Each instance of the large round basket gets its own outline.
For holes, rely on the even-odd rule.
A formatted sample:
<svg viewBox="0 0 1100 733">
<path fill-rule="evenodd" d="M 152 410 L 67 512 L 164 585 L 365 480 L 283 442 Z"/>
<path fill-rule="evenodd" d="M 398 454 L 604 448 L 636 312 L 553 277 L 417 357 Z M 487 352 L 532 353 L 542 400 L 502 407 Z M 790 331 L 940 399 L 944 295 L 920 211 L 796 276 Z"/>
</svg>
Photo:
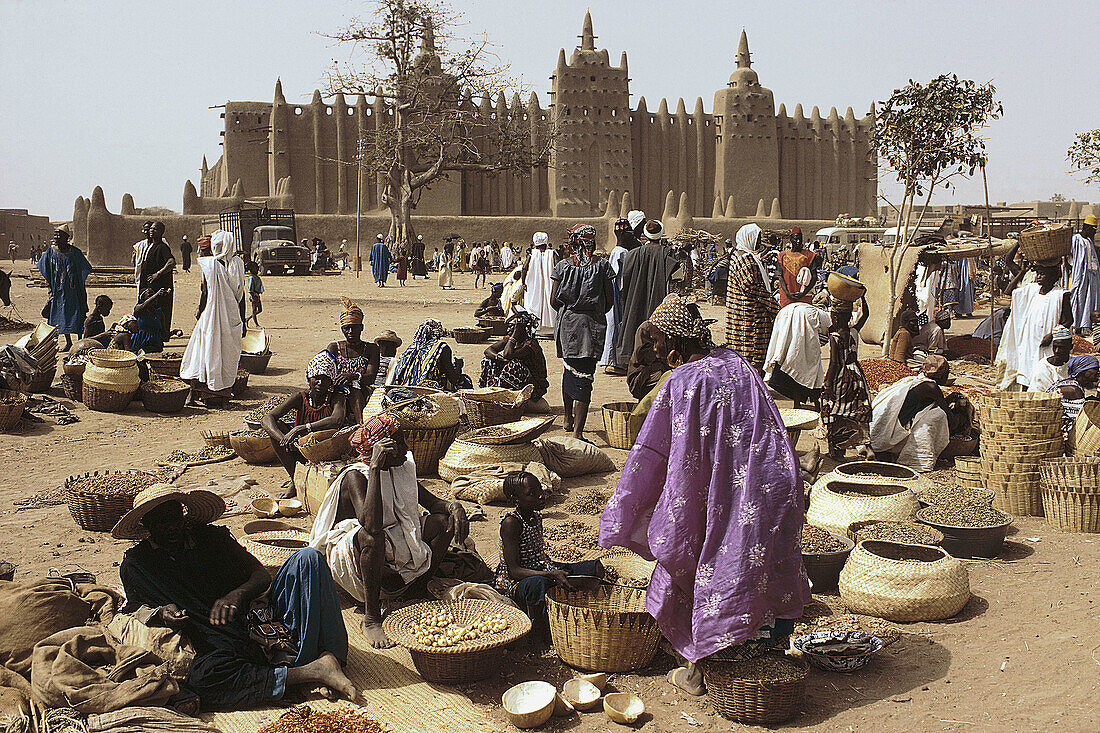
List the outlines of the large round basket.
<svg viewBox="0 0 1100 733">
<path fill-rule="evenodd" d="M 1040 463 L 1042 498 L 1044 514 L 1048 523 L 1054 530 L 1063 532 L 1100 533 L 1100 460 L 1093 458 L 1087 459 L 1057 458 L 1044 460 Z"/>
<path fill-rule="evenodd" d="M 613 402 L 602 405 L 602 413 L 607 441 L 610 447 L 622 450 L 629 450 L 633 445 L 637 437 L 629 428 L 629 417 L 636 404 L 629 402 Z"/>
<path fill-rule="evenodd" d="M 624 672 L 646 667 L 653 658 L 661 638 L 660 628 L 645 607 L 646 591 L 619 586 L 602 585 L 593 590 L 571 592 L 559 587 L 551 588 L 546 597 L 553 646 L 565 663 L 577 669 L 600 672 Z"/>
<path fill-rule="evenodd" d="M 274 462 L 276 458 L 276 453 L 270 437 L 266 433 L 262 436 L 233 433 L 228 436 L 228 444 L 246 463 L 254 465 L 264 465 Z"/>
<path fill-rule="evenodd" d="M 766 725 L 779 723 L 789 720 L 798 713 L 805 696 L 808 666 L 805 661 L 769 652 L 768 654 L 741 662 L 709 658 L 702 661 L 701 665 L 707 689 L 707 699 L 721 716 L 743 724 Z M 748 673 L 754 666 L 763 663 L 790 665 L 790 680 L 774 681 L 759 679 L 758 675 Z"/>
<path fill-rule="evenodd" d="M 531 630 L 531 623 L 527 615 L 515 607 L 484 600 L 466 599 L 453 602 L 432 601 L 405 607 L 390 613 L 383 622 L 383 630 L 388 638 L 407 649 L 418 672 L 427 681 L 451 684 L 470 682 L 486 678 L 501 669 L 500 659 L 503 653 L 501 647 L 521 638 Z M 424 613 L 434 613 L 449 612 L 459 625 L 467 626 L 488 615 L 502 614 L 508 622 L 508 628 L 501 632 L 485 634 L 477 639 L 465 641 L 453 647 L 429 647 L 417 641 L 414 626 Z"/>
<path fill-rule="evenodd" d="M 93 349 L 87 353 L 93 365 L 102 368 L 106 368 L 119 369 L 136 365 L 137 358 L 135 354 L 128 351 L 117 349 Z"/>
<path fill-rule="evenodd" d="M 175 355 L 157 354 L 153 354 L 145 356 L 145 362 L 153 373 L 160 376 L 178 378 L 182 362 L 182 354 Z"/>
<path fill-rule="evenodd" d="M 460 327 L 453 330 L 453 337 L 456 342 L 462 344 L 472 344 L 483 343 L 488 339 L 490 332 L 490 328 Z"/>
<path fill-rule="evenodd" d="M 242 353 L 239 360 L 239 367 L 245 369 L 252 374 L 264 374 L 267 369 L 274 352 L 269 351 L 261 354 L 256 354 Z"/>
<path fill-rule="evenodd" d="M 840 574 L 839 589 L 842 601 L 851 613 L 872 616 L 899 623 L 939 620 L 952 617 L 960 612 L 971 596 L 967 570 L 960 562 L 938 547 L 869 540 L 857 544 Z"/>
<path fill-rule="evenodd" d="M 460 429 L 460 423 L 448 427 L 434 428 L 415 428 L 407 427 L 402 430 L 406 444 L 413 454 L 418 477 L 435 475 L 438 471 L 440 459 L 446 452 L 454 441 Z"/>
<path fill-rule="evenodd" d="M 173 413 L 181 411 L 184 407 L 190 390 L 190 385 L 182 380 L 170 378 L 159 378 L 144 383 L 140 389 L 143 403 L 146 410 L 159 413 Z"/>
<path fill-rule="evenodd" d="M 0 390 L 0 431 L 7 431 L 13 429 L 22 416 L 27 400 L 26 394 L 11 390 Z"/>
<path fill-rule="evenodd" d="M 469 427 L 473 429 L 517 421 L 522 415 L 524 406 L 534 390 L 529 386 L 520 391 L 501 389 L 459 390 L 459 397 L 465 410 Z"/>
<path fill-rule="evenodd" d="M 73 518 L 80 527 L 88 531 L 109 532 L 123 515 L 133 508 L 133 502 L 136 495 L 159 480 L 154 474 L 140 471 L 121 471 L 117 472 L 97 472 L 71 476 L 66 479 L 63 490 L 65 501 Z M 84 486 L 91 479 L 104 483 L 113 481 L 117 486 L 92 487 Z"/>
<path fill-rule="evenodd" d="M 326 430 L 310 433 L 297 439 L 296 444 L 303 458 L 312 463 L 337 460 L 351 452 L 349 438 L 358 426 L 349 426 L 336 430 Z"/>
<path fill-rule="evenodd" d="M 92 383 L 85 379 L 82 384 L 82 401 L 88 409 L 106 412 L 119 412 L 125 409 L 137 392 L 137 388 L 122 392 L 111 389 Z"/>
<path fill-rule="evenodd" d="M 477 319 L 479 328 L 488 328 L 491 336 L 498 337 L 507 336 L 509 331 L 507 324 L 507 319 L 503 318 L 496 318 L 485 317 Z"/>
<path fill-rule="evenodd" d="M 287 531 L 271 531 L 244 535 L 239 539 L 240 544 L 269 570 L 278 568 L 290 558 L 295 552 L 308 546 L 310 534 L 296 529 Z"/>
<path fill-rule="evenodd" d="M 1021 231 L 1018 239 L 1021 254 L 1033 263 L 1046 263 L 1059 260 L 1070 254 L 1072 235 L 1072 229 L 1069 224 L 1048 224 L 1030 227 Z"/>
<path fill-rule="evenodd" d="M 920 507 L 917 498 L 911 490 L 900 484 L 835 479 L 814 485 L 810 495 L 810 505 L 806 514 L 806 522 L 839 535 L 844 535 L 851 523 L 862 520 L 879 519 L 905 521 L 912 520 Z"/>
<path fill-rule="evenodd" d="M 116 412 L 124 409 L 137 392 L 141 382 L 136 362 L 136 356 L 128 351 L 112 349 L 95 349 L 88 352 L 91 363 L 86 367 L 83 378 L 82 390 L 83 402 L 91 410 L 110 412 Z"/>
</svg>

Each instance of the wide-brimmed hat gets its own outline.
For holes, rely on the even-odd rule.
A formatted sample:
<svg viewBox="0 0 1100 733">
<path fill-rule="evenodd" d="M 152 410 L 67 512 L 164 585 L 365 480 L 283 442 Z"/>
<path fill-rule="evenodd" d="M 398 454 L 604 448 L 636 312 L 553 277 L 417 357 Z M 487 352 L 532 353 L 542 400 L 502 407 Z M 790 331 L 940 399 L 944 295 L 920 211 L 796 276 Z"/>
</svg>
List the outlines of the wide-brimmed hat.
<svg viewBox="0 0 1100 733">
<path fill-rule="evenodd" d="M 186 509 L 186 518 L 193 523 L 205 524 L 215 520 L 223 515 L 226 510 L 225 501 L 215 493 L 202 489 L 184 490 L 170 484 L 158 483 L 143 490 L 135 497 L 134 507 L 119 520 L 110 533 L 117 539 L 142 539 L 148 536 L 147 530 L 142 526 L 141 521 L 146 514 L 167 501 L 179 501 Z"/>
<path fill-rule="evenodd" d="M 398 347 L 402 345 L 402 340 L 393 330 L 387 330 L 382 332 L 374 339 L 375 343 L 380 342 L 380 341 L 393 343 Z"/>
</svg>

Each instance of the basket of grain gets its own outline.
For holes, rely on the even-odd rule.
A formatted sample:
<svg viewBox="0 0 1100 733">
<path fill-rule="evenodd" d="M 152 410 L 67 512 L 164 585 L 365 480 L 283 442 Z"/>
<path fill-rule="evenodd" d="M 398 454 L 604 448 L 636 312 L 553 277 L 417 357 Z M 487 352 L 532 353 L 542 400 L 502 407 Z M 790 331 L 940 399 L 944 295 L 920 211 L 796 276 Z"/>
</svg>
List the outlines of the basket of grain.
<svg viewBox="0 0 1100 733">
<path fill-rule="evenodd" d="M 769 652 L 746 660 L 730 661 L 721 659 L 719 654 L 700 661 L 706 685 L 708 702 L 724 717 L 743 724 L 766 725 L 784 722 L 795 716 L 804 700 L 809 666 L 805 661 L 773 652 Z"/>
<path fill-rule="evenodd" d="M 158 482 L 158 478 L 153 474 L 140 471 L 121 471 L 117 472 L 96 472 L 71 476 L 64 482 L 63 495 L 71 515 L 78 525 L 85 530 L 103 532 L 110 531 L 122 516 L 132 509 L 135 496 L 143 490 Z"/>
<path fill-rule="evenodd" d="M 651 662 L 661 638 L 661 631 L 645 606 L 646 591 L 619 586 L 601 585 L 592 590 L 568 591 L 560 586 L 551 588 L 546 597 L 553 647 L 565 663 L 577 669 L 600 672 L 622 672 L 644 668 Z"/>
<path fill-rule="evenodd" d="M 181 411 L 184 407 L 190 390 L 190 384 L 179 379 L 162 377 L 144 382 L 140 389 L 143 404 L 146 410 L 159 413 L 173 413 Z"/>
<path fill-rule="evenodd" d="M 0 390 L 0 431 L 7 431 L 13 429 L 22 416 L 27 400 L 26 394 L 10 390 Z"/>
<path fill-rule="evenodd" d="M 502 647 L 521 638 L 531 630 L 531 623 L 527 615 L 515 607 L 485 600 L 465 599 L 451 602 L 432 601 L 404 607 L 389 614 L 383 622 L 383 630 L 388 638 L 407 649 L 418 672 L 426 681 L 450 684 L 470 682 L 486 678 L 501 669 Z"/>
<path fill-rule="evenodd" d="M 839 589 L 844 606 L 852 613 L 872 616 L 900 623 L 938 620 L 952 617 L 959 613 L 971 597 L 967 568 L 941 548 L 865 539 L 857 544 L 840 574 Z"/>
<path fill-rule="evenodd" d="M 351 434 L 360 426 L 356 425 L 334 430 L 322 430 L 309 433 L 297 439 L 296 444 L 303 458 L 312 463 L 336 460 L 350 453 L 351 449 L 349 442 Z"/>
</svg>

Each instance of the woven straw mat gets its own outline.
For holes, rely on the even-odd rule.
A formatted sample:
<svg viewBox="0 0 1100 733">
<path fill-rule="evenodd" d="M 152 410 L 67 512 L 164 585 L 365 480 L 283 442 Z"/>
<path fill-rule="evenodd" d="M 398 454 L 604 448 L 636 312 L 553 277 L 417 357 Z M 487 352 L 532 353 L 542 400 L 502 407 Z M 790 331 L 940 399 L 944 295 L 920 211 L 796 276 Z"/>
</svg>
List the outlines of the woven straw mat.
<svg viewBox="0 0 1100 733">
<path fill-rule="evenodd" d="M 483 708 L 449 686 L 428 684 L 415 671 L 408 651 L 400 647 L 378 650 L 370 648 L 362 633 L 361 626 L 362 616 L 349 605 L 342 612 L 349 637 L 349 657 L 345 672 L 363 695 L 364 704 L 359 710 L 391 730 L 403 733 L 435 733 L 442 731 L 481 733 L 499 733 L 512 728 L 487 717 Z M 205 714 L 202 720 L 227 733 L 253 733 L 285 712 L 284 708 L 271 707 L 266 709 Z M 321 699 L 312 699 L 308 702 L 315 710 L 332 710 L 349 704 L 345 702 L 334 703 Z"/>
</svg>

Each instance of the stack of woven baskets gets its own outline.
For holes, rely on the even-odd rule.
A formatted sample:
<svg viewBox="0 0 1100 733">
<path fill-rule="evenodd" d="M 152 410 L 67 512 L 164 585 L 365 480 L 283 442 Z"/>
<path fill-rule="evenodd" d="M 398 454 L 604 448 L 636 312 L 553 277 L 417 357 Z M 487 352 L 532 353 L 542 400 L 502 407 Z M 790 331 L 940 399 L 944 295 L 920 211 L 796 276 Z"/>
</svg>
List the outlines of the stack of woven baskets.
<svg viewBox="0 0 1100 733">
<path fill-rule="evenodd" d="M 994 490 L 993 507 L 1013 515 L 1042 516 L 1043 511 L 1040 489 L 1040 461 L 1063 455 L 1063 441 L 1061 429 L 1063 415 L 1060 396 L 1056 394 L 1025 392 L 997 392 L 984 396 L 978 408 L 982 431 L 980 454 L 983 488 Z"/>
<path fill-rule="evenodd" d="M 139 376 L 135 355 L 127 351 L 111 349 L 96 349 L 88 353 L 91 363 L 85 368 L 82 389 L 83 401 L 90 410 L 114 412 L 124 410 L 138 390 L 141 381 Z"/>
<path fill-rule="evenodd" d="M 15 345 L 26 350 L 35 360 L 37 365 L 35 373 L 26 387 L 28 393 L 44 392 L 48 390 L 56 373 L 58 329 L 43 322 L 30 334 L 17 341 Z"/>
<path fill-rule="evenodd" d="M 980 490 L 984 489 L 984 482 L 981 465 L 981 458 L 974 456 L 959 456 L 954 459 L 954 463 L 956 471 L 957 481 L 960 487 L 967 489 Z"/>
<path fill-rule="evenodd" d="M 1043 510 L 1048 524 L 1057 531 L 1091 533 L 1100 533 L 1100 459 L 1077 460 L 1072 458 L 1056 458 L 1042 461 L 1040 465 Z"/>
</svg>

